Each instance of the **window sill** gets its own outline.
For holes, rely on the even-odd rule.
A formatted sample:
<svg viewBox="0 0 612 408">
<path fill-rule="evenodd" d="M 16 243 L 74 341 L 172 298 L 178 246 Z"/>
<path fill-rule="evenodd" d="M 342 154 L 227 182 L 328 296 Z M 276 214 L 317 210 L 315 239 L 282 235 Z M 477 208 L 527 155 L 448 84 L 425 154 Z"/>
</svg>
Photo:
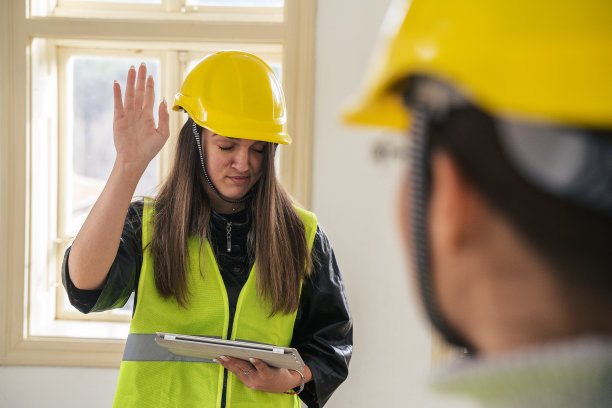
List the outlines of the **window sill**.
<svg viewBox="0 0 612 408">
<path fill-rule="evenodd" d="M 8 340 L 10 344 L 6 344 L 4 353 L 0 357 L 0 365 L 60 366 L 100 367 L 113 368 L 119 368 L 125 344 L 125 340 L 112 340 L 54 337 L 31 336 L 24 339 L 12 342 Z"/>
</svg>

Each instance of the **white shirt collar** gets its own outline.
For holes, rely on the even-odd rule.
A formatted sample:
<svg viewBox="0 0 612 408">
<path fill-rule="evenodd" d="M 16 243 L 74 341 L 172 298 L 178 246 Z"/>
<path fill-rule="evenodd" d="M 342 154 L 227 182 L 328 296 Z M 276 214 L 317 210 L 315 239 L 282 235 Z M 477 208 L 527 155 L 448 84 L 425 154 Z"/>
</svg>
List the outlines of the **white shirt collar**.
<svg viewBox="0 0 612 408">
<path fill-rule="evenodd" d="M 455 362 L 436 373 L 432 380 L 432 386 L 439 391 L 471 398 L 488 408 L 532 407 L 543 408 L 549 407 L 560 408 L 612 408 L 612 337 L 583 337 L 576 339 L 533 347 L 502 355 L 485 358 L 465 358 Z"/>
</svg>

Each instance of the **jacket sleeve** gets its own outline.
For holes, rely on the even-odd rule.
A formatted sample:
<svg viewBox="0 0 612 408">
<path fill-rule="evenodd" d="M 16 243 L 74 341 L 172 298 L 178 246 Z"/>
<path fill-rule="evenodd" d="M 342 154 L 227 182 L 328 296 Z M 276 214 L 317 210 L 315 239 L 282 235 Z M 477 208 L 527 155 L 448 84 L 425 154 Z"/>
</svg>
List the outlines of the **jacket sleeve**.
<svg viewBox="0 0 612 408">
<path fill-rule="evenodd" d="M 353 333 L 352 320 L 348 305 L 343 281 L 331 246 L 325 234 L 318 226 L 312 250 L 313 262 L 312 274 L 304 282 L 293 335 L 292 346 L 296 348 L 312 372 L 313 380 L 305 385 L 305 389 L 299 395 L 304 403 L 310 408 L 323 406 L 342 382 L 346 379 L 353 346 Z"/>
<path fill-rule="evenodd" d="M 132 292 L 136 289 L 142 261 L 141 229 L 143 205 L 142 200 L 131 204 L 128 210 L 124 224 L 117 254 L 107 276 L 103 288 L 98 290 L 83 290 L 75 287 L 70 278 L 68 267 L 68 263 L 71 247 L 66 250 L 62 266 L 62 281 L 70 301 L 75 308 L 83 313 L 98 312 L 123 307 L 130 297 Z"/>
</svg>

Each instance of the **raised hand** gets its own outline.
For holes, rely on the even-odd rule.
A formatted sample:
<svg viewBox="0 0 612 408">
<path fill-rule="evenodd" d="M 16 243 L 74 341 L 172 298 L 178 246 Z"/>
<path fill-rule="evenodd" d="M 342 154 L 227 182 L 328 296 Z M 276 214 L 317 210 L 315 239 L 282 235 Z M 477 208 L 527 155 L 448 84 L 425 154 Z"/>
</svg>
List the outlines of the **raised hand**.
<svg viewBox="0 0 612 408">
<path fill-rule="evenodd" d="M 151 75 L 147 79 L 147 70 L 144 62 L 138 69 L 138 74 L 133 66 L 128 72 L 124 101 L 122 98 L 120 85 L 115 81 L 114 86 L 114 121 L 113 126 L 115 147 L 117 152 L 116 162 L 144 173 L 148 164 L 162 148 L 169 136 L 169 117 L 166 101 L 161 102 L 158 109 L 159 122 L 157 128 L 153 117 L 154 98 L 154 81 Z"/>
<path fill-rule="evenodd" d="M 166 102 L 159 104 L 159 124 L 157 128 L 153 116 L 154 94 L 154 82 L 152 77 L 146 78 L 147 68 L 143 63 L 138 70 L 138 76 L 133 66 L 128 73 L 125 100 L 122 100 L 121 89 L 118 83 L 114 83 L 114 139 L 117 155 L 113 168 L 105 186 L 79 232 L 72 246 L 69 259 L 69 271 L 72 282 L 77 288 L 90 290 L 102 288 L 109 270 L 117 253 L 126 214 L 137 185 L 148 164 L 162 148 L 169 136 L 169 116 Z"/>
</svg>

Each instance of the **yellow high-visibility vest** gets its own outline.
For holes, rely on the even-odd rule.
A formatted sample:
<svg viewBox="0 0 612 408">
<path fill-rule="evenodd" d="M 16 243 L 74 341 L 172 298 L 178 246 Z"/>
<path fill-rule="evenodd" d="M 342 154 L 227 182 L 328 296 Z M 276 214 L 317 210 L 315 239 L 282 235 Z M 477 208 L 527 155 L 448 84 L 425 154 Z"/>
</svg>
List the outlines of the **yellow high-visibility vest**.
<svg viewBox="0 0 612 408">
<path fill-rule="evenodd" d="M 154 342 L 155 333 L 159 331 L 195 335 L 217 336 L 225 339 L 228 333 L 229 309 L 226 289 L 208 239 L 202 243 L 198 236 L 188 239 L 189 263 L 187 278 L 190 295 L 188 308 L 181 308 L 174 298 L 162 298 L 155 288 L 153 258 L 149 249 L 154 218 L 153 202 L 145 199 L 142 228 L 143 260 L 138 287 L 138 298 L 119 374 L 118 384 L 113 406 L 118 408 L 131 407 L 199 407 L 220 407 L 224 380 L 224 368 L 219 364 L 175 356 Z M 289 347 L 291 342 L 296 313 L 286 314 L 278 313 L 270 318 L 271 304 L 257 296 L 257 283 L 254 265 L 238 299 L 230 339 L 240 339 Z M 299 408 L 300 404 L 298 396 L 250 390 L 232 373 L 228 371 L 226 391 L 226 408 L 261 407 L 276 407 Z M 309 250 L 312 249 L 317 226 L 316 215 L 297 207 L 295 208 L 304 223 Z"/>
</svg>

